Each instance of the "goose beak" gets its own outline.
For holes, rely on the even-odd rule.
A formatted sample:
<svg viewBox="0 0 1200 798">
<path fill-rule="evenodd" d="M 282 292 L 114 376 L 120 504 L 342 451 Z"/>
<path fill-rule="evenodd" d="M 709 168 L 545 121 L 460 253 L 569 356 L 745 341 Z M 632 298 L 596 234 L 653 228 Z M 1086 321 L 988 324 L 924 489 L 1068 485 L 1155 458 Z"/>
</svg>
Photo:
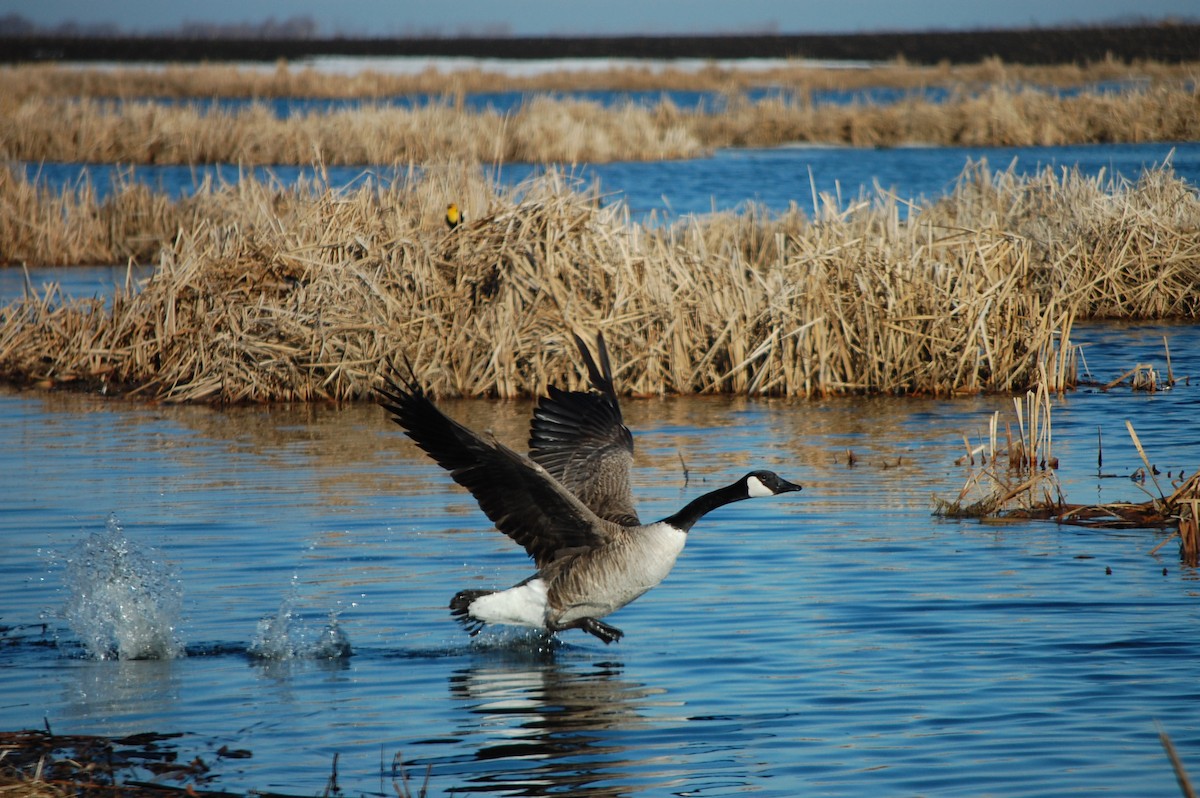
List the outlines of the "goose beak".
<svg viewBox="0 0 1200 798">
<path fill-rule="evenodd" d="M 778 486 L 776 488 L 776 494 L 797 491 L 797 492 L 802 490 L 802 486 L 799 484 L 793 483 L 781 478 L 780 477 Z"/>
</svg>

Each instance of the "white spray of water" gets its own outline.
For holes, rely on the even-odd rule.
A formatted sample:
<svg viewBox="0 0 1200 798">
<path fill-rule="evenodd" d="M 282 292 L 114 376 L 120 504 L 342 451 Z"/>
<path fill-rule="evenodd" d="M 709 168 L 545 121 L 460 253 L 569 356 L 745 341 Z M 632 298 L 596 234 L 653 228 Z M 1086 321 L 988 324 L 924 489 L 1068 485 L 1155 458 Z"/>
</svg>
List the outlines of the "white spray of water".
<svg viewBox="0 0 1200 798">
<path fill-rule="evenodd" d="M 255 639 L 249 648 L 250 655 L 261 659 L 278 660 L 305 659 L 339 659 L 351 656 L 351 647 L 348 638 L 339 625 L 336 616 L 331 613 L 328 623 L 320 627 L 306 623 L 299 613 L 295 610 L 291 599 L 285 599 L 275 615 L 262 618 L 258 623 Z"/>
<path fill-rule="evenodd" d="M 116 518 L 110 515 L 104 532 L 90 534 L 66 557 L 66 579 L 69 596 L 64 611 L 65 620 L 92 657 L 99 659 L 171 659 L 184 656 L 184 646 L 177 631 L 182 605 L 182 588 L 175 571 L 155 549 L 137 546 L 127 538 Z"/>
</svg>

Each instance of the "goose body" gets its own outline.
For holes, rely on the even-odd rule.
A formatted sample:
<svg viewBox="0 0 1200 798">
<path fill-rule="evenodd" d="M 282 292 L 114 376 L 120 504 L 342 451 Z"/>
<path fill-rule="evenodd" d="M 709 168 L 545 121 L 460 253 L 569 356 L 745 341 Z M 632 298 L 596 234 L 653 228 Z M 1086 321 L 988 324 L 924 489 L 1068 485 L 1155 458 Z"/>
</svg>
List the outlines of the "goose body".
<svg viewBox="0 0 1200 798">
<path fill-rule="evenodd" d="M 412 440 L 470 491 L 499 530 L 524 547 L 538 569 L 534 575 L 507 590 L 462 590 L 450 602 L 451 613 L 475 636 L 487 623 L 526 626 L 555 632 L 578 627 L 608 644 L 623 637 L 622 631 L 600 620 L 656 586 L 668 575 L 684 547 L 691 527 L 708 512 L 734 501 L 801 490 L 800 486 L 764 470 L 750 472 L 734 483 L 702 495 L 671 516 L 652 523 L 641 523 L 633 506 L 629 477 L 633 454 L 632 435 L 623 423 L 604 339 L 597 337 L 598 365 L 585 343 L 574 338 L 587 368 L 592 391 L 565 391 L 554 387 L 538 402 L 531 425 L 530 452 L 527 456 L 453 421 L 436 407 L 410 372 L 405 380 L 394 367 L 379 390 L 379 401 Z"/>
</svg>

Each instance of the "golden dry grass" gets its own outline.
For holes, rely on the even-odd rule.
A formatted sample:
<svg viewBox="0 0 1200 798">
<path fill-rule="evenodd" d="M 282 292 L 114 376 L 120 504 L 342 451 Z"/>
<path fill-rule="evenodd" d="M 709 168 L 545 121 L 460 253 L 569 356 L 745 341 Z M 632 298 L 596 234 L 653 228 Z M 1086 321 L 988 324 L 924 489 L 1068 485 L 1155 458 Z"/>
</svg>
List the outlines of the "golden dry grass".
<svg viewBox="0 0 1200 798">
<path fill-rule="evenodd" d="M 26 180 L 11 168 L 0 169 L 0 266 L 18 264 L 64 265 L 153 261 L 166 241 L 181 227 L 191 227 L 194 222 L 190 201 L 173 202 L 167 197 L 131 180 L 125 182 L 102 202 L 94 186 L 87 180 L 59 192 Z"/>
<path fill-rule="evenodd" d="M 521 76 L 478 68 L 444 71 L 432 67 L 416 74 L 392 74 L 370 70 L 332 74 L 279 60 L 272 71 L 224 64 L 179 65 L 101 69 L 59 64 L 30 64 L 0 67 L 0 95 L 18 101 L 32 97 L 105 98 L 170 97 L 332 97 L 385 98 L 409 94 L 432 94 L 455 98 L 468 93 L 512 91 L 535 92 L 581 90 L 693 90 L 734 92 L 757 87 L 779 87 L 801 95 L 827 89 L 849 90 L 875 86 L 914 89 L 935 86 L 973 90 L 992 85 L 1012 87 L 1024 85 L 1075 87 L 1104 82 L 1136 83 L 1147 87 L 1194 82 L 1200 71 L 1200 60 L 1182 63 L 1137 62 L 1127 63 L 1112 59 L 1085 64 L 1026 66 L 989 58 L 975 64 L 923 66 L 897 61 L 861 67 L 815 65 L 801 60 L 768 69 L 746 69 L 714 62 L 700 69 L 680 68 L 665 64 L 623 65 L 607 69 L 549 71 Z"/>
<path fill-rule="evenodd" d="M 715 114 L 681 114 L 695 137 L 709 147 L 746 146 L 772 146 L 793 141 L 879 147 L 918 143 L 945 146 L 1040 146 L 1108 142 L 1189 141 L 1200 139 L 1200 94 L 1185 86 L 1113 94 L 1087 93 L 1063 98 L 1032 89 L 993 86 L 982 92 L 957 95 L 944 102 L 931 102 L 915 96 L 891 105 L 815 105 L 782 100 L 736 103 L 730 112 Z"/>
<path fill-rule="evenodd" d="M 407 77 L 377 75 L 331 76 L 279 67 L 273 75 L 238 70 L 233 67 L 173 67 L 159 71 L 126 69 L 115 74 L 42 66 L 0 68 L 0 157 L 16 160 L 186 164 L 208 162 L 256 164 L 394 164 L 448 157 L 467 162 L 564 162 L 691 158 L 713 148 L 807 142 L 875 146 L 906 144 L 1023 146 L 1097 142 L 1200 140 L 1200 65 L 1175 66 L 1098 64 L 1091 67 L 1021 68 L 988 61 L 976 67 L 915 68 L 899 64 L 871 70 L 786 69 L 763 73 L 714 68 L 694 73 L 625 70 L 607 75 L 608 83 L 676 88 L 687 82 L 723 92 L 724 102 L 715 110 L 684 110 L 665 99 L 652 108 L 629 105 L 607 108 L 593 102 L 535 97 L 511 113 L 465 110 L 464 93 L 497 88 L 492 78 L 477 72 Z M 414 91 L 436 91 L 445 99 L 413 110 L 368 102 L 361 107 L 278 119 L 264 102 L 232 111 L 138 100 L 148 96 L 344 96 L 384 98 Z M 883 85 L 919 88 L 936 85 L 952 89 L 946 102 L 931 102 L 916 94 L 894 105 L 816 105 L 809 99 L 817 89 Z M 1115 93 L 1088 91 L 1070 97 L 1031 88 L 1103 80 L 1123 80 L 1138 88 Z M 596 75 L 572 73 L 570 86 L 566 75 L 521 79 L 505 88 L 586 88 L 602 80 Z M 743 98 L 742 90 L 763 83 L 781 89 L 784 95 L 754 103 Z"/>
<path fill-rule="evenodd" d="M 967 450 L 954 464 L 968 466 L 966 482 L 955 500 L 934 499 L 935 514 L 948 517 L 971 518 L 988 518 L 1003 514 L 1028 513 L 1043 509 L 1049 512 L 1062 507 L 1064 500 L 1055 473 L 1059 463 L 1053 452 L 1051 382 L 1044 374 L 1038 383 L 1022 397 L 1014 397 L 1014 419 L 1002 423 L 999 410 L 990 416 L 987 435 L 982 442 L 973 447 L 964 433 L 963 439 Z"/>
<path fill-rule="evenodd" d="M 1200 310 L 1200 199 L 1168 171 L 1157 171 L 1132 186 L 1047 171 L 1028 178 L 975 166 L 964 175 L 954 195 L 902 218 L 895 201 L 886 197 L 842 210 L 830 199 L 810 217 L 796 210 L 774 217 L 756 210 L 688 219 L 664 230 L 633 223 L 625 207 L 567 185 L 555 174 L 514 190 L 498 190 L 473 170 L 444 165 L 392 185 L 334 191 L 315 183 L 282 190 L 248 179 L 231 186 L 212 186 L 189 201 L 188 221 L 164 239 L 155 273 L 140 290 L 118 291 L 109 306 L 100 301 L 66 302 L 56 295 L 30 296 L 0 311 L 0 372 L 12 380 L 50 385 L 73 384 L 174 401 L 219 402 L 366 398 L 384 355 L 405 354 L 437 394 L 513 396 L 542 392 L 548 382 L 579 384 L 568 333 L 605 330 L 624 390 L 639 394 L 722 392 L 806 396 L 846 393 L 933 394 L 1019 390 L 1048 379 L 1054 391 L 1075 381 L 1069 336 L 1074 319 L 1094 315 L 1195 317 Z M 443 211 L 451 198 L 463 208 L 468 222 L 448 232 Z M 29 202 L 27 190 L 11 175 L 0 186 Z M 48 219 L 61 210 L 50 208 L 24 207 L 29 218 Z"/>
<path fill-rule="evenodd" d="M 30 98 L 0 117 L 0 158 L 29 161 L 66 161 L 153 164 L 237 163 L 246 165 L 311 163 L 315 159 L 331 164 L 387 164 L 448 158 L 471 162 L 483 160 L 499 162 L 653 160 L 693 157 L 705 151 L 683 122 L 664 118 L 655 111 L 630 105 L 607 109 L 593 102 L 534 99 L 509 115 L 490 110 L 474 113 L 444 103 L 409 109 L 370 105 L 355 109 L 281 119 L 262 104 L 239 110 L 203 110 L 189 106 L 165 106 L 158 103 Z"/>
</svg>

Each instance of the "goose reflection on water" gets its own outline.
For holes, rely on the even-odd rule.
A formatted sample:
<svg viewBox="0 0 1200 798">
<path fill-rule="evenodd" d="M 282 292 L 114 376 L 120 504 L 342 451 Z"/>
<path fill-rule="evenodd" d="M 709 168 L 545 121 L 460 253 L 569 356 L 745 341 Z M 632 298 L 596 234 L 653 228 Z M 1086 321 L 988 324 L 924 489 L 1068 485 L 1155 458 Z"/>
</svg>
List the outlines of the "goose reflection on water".
<svg viewBox="0 0 1200 798">
<path fill-rule="evenodd" d="M 602 798 L 633 795 L 675 779 L 667 757 L 651 756 L 634 743 L 637 731 L 654 725 L 645 710 L 668 704 L 664 691 L 622 678 L 623 664 L 612 659 L 581 663 L 560 660 L 553 651 L 542 650 L 532 658 L 523 659 L 511 649 L 492 657 L 474 659 L 471 665 L 455 671 L 449 678 L 450 695 L 471 713 L 458 723 L 463 737 L 479 739 L 473 766 L 457 763 L 459 771 L 477 770 L 464 788 L 517 795 L 569 795 Z"/>
</svg>

